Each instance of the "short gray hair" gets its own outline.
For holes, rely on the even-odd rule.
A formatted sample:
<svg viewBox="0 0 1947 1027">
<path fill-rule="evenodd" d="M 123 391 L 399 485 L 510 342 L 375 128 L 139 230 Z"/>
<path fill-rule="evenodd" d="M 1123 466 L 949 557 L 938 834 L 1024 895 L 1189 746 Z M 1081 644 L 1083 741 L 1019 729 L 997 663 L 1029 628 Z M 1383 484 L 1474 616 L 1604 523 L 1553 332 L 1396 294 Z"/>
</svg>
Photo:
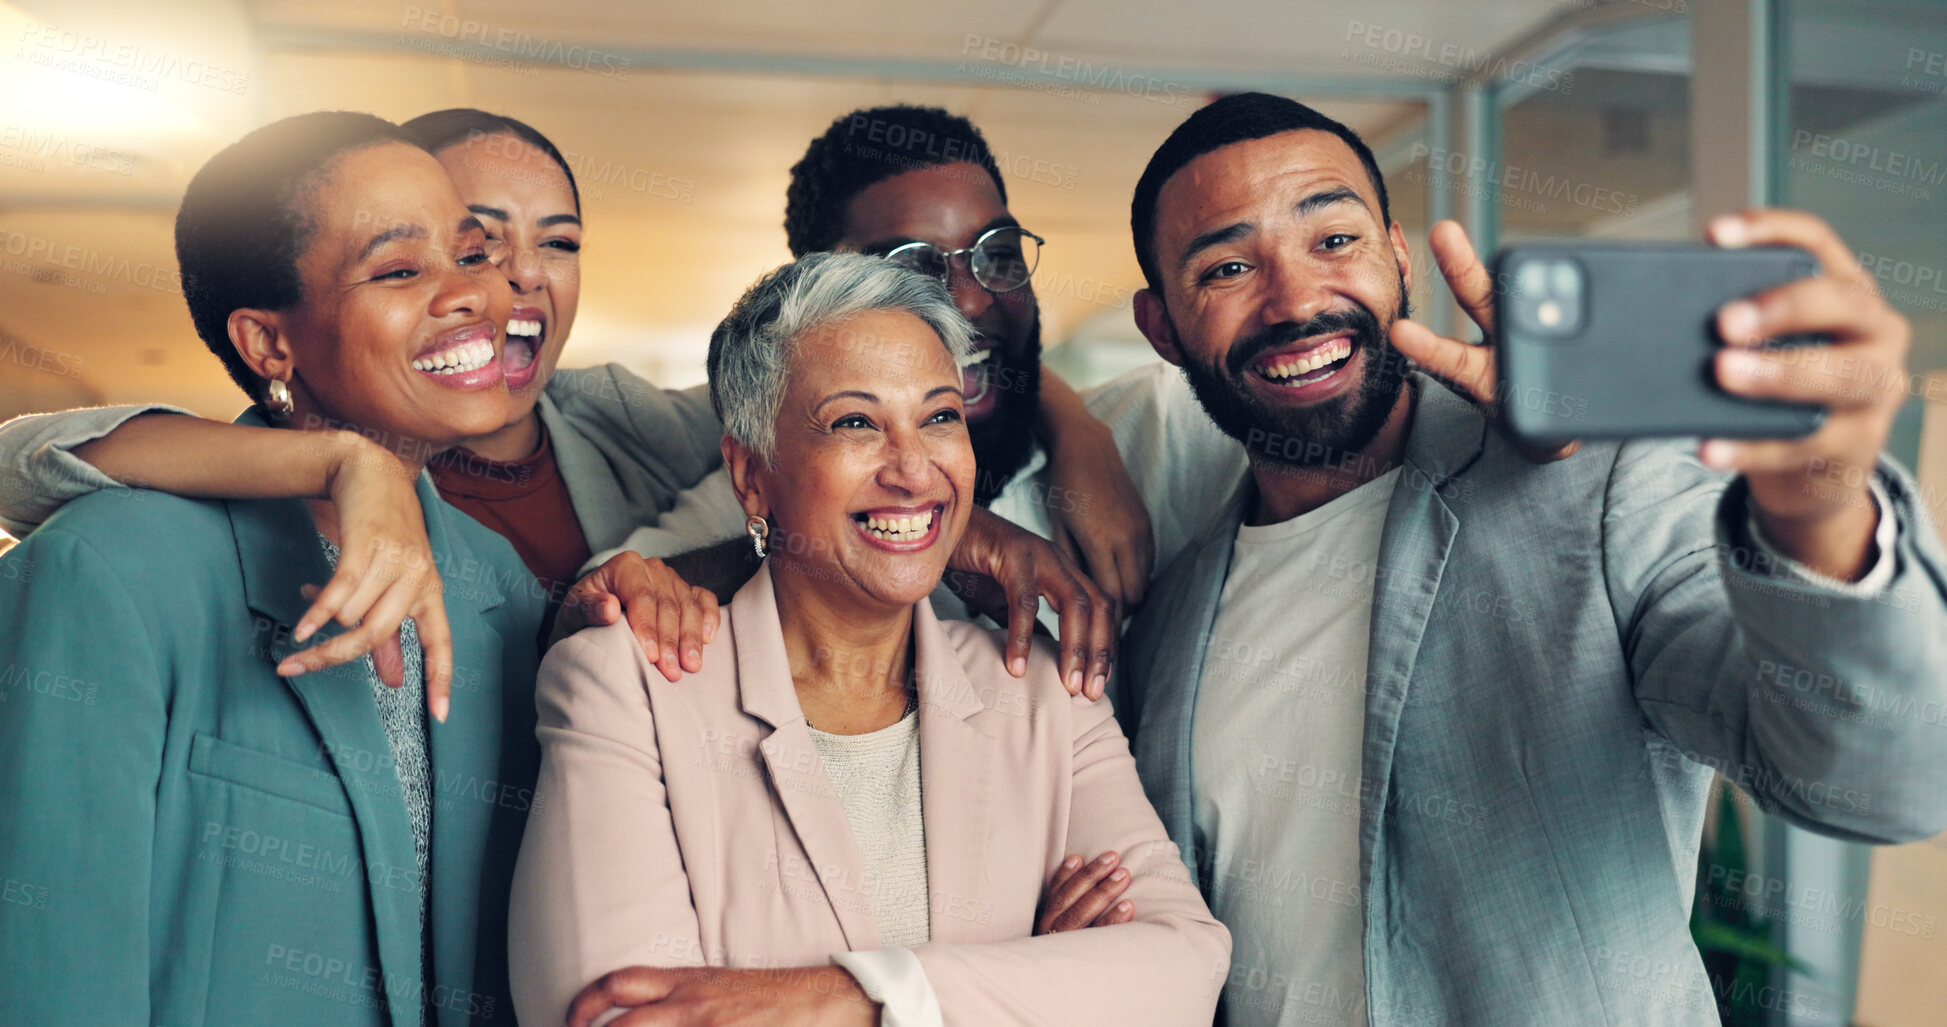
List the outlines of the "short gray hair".
<svg viewBox="0 0 1947 1027">
<path fill-rule="evenodd" d="M 904 311 L 926 322 L 959 367 L 970 359 L 973 327 L 958 311 L 943 282 L 877 256 L 823 252 L 808 254 L 765 275 L 742 296 L 711 337 L 707 363 L 712 403 L 726 433 L 769 463 L 773 459 L 777 416 L 782 403 L 789 360 L 796 343 L 816 330 L 860 314 L 876 311 Z"/>
</svg>

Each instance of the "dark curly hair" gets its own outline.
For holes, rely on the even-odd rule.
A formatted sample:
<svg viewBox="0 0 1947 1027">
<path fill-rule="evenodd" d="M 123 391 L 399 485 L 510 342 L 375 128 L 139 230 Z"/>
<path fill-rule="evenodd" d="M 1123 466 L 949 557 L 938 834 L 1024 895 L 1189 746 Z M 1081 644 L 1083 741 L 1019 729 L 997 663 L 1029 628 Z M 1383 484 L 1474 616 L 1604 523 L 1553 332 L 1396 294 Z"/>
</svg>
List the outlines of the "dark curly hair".
<svg viewBox="0 0 1947 1027">
<path fill-rule="evenodd" d="M 577 214 L 581 213 L 578 185 L 569 163 L 560 150 L 541 132 L 518 119 L 473 108 L 451 108 L 423 114 L 403 123 L 401 127 L 416 143 L 433 155 L 452 145 L 487 136 L 505 134 L 521 139 L 540 150 L 560 167 L 569 182 Z"/>
<path fill-rule="evenodd" d="M 802 159 L 791 170 L 784 227 L 793 257 L 831 249 L 845 233 L 848 204 L 865 188 L 909 170 L 968 161 L 986 169 L 1005 204 L 1006 187 L 987 141 L 969 120 L 936 107 L 898 105 L 856 110 L 835 120 L 821 136 L 813 140 Z"/>
<path fill-rule="evenodd" d="M 1391 225 L 1387 188 L 1372 151 L 1356 133 L 1337 121 L 1295 100 L 1258 91 L 1223 96 L 1197 111 L 1177 127 L 1153 155 L 1136 186 L 1131 211 L 1131 225 L 1137 257 L 1149 289 L 1161 293 L 1162 281 L 1154 246 L 1159 193 L 1168 179 L 1196 158 L 1227 145 L 1296 130 L 1317 130 L 1332 133 L 1347 143 L 1363 165 L 1377 196 L 1382 224 Z"/>
<path fill-rule="evenodd" d="M 237 309 L 285 310 L 304 299 L 297 261 L 315 227 L 304 208 L 342 155 L 389 142 L 416 145 L 396 124 L 366 113 L 331 111 L 291 116 L 257 129 L 213 156 L 190 180 L 174 224 L 175 246 L 187 305 L 197 333 L 240 388 L 256 402 L 263 383 L 238 354 L 228 335 L 228 316 Z"/>
</svg>

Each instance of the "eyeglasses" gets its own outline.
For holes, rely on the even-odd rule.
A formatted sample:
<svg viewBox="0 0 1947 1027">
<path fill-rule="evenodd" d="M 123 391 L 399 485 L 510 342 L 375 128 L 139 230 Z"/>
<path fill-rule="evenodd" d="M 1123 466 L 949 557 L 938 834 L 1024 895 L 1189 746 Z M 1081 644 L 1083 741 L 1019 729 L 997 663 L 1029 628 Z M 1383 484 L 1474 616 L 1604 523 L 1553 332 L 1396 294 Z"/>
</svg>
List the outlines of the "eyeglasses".
<svg viewBox="0 0 1947 1027">
<path fill-rule="evenodd" d="M 927 242 L 912 242 L 901 245 L 884 254 L 884 258 L 940 280 L 951 289 L 950 270 L 953 258 L 966 256 L 968 269 L 975 281 L 992 293 L 1010 292 L 1026 284 L 1037 266 L 1040 246 L 1046 240 L 1017 226 L 1004 226 L 992 229 L 982 234 L 971 247 L 946 252 Z"/>
</svg>

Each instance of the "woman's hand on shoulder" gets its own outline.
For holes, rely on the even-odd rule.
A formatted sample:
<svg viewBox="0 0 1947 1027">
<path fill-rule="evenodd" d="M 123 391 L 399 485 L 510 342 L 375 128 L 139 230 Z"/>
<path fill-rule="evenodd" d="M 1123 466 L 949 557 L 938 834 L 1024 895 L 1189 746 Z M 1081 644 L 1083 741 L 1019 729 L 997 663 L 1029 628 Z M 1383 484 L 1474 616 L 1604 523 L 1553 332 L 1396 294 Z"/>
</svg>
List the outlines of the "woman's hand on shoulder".
<svg viewBox="0 0 1947 1027">
<path fill-rule="evenodd" d="M 610 1027 L 674 1027 L 701 1023 L 719 1027 L 754 1027 L 783 1024 L 817 1027 L 876 1027 L 880 1019 L 878 1004 L 866 996 L 850 973 L 837 966 L 813 966 L 767 970 L 740 970 L 710 967 L 661 968 L 637 966 L 608 973 L 582 990 L 571 1004 L 567 1021 L 569 1027 L 588 1027 L 613 1009 L 630 1010 L 609 1022 Z"/>
<path fill-rule="evenodd" d="M 624 550 L 581 579 L 569 591 L 556 618 L 549 645 L 585 627 L 609 625 L 626 616 L 646 658 L 671 682 L 679 680 L 684 672 L 696 673 L 702 669 L 702 648 L 714 638 L 721 618 L 718 600 L 707 588 L 690 585 L 664 562 Z"/>
<path fill-rule="evenodd" d="M 434 718 L 444 721 L 448 708 L 453 664 L 451 635 L 443 602 L 443 587 L 425 530 L 424 515 L 416 491 L 416 475 L 384 448 L 348 433 L 334 442 L 343 448 L 334 461 L 328 481 L 328 496 L 337 514 L 340 552 L 335 572 L 323 588 L 307 584 L 303 595 L 313 603 L 294 628 L 293 641 L 301 644 L 333 620 L 351 630 L 287 657 L 276 670 L 284 676 L 294 676 L 342 664 L 372 653 L 380 679 L 391 688 L 403 685 L 404 667 L 397 636 L 402 620 L 413 618 L 423 654 L 428 707 Z"/>
</svg>

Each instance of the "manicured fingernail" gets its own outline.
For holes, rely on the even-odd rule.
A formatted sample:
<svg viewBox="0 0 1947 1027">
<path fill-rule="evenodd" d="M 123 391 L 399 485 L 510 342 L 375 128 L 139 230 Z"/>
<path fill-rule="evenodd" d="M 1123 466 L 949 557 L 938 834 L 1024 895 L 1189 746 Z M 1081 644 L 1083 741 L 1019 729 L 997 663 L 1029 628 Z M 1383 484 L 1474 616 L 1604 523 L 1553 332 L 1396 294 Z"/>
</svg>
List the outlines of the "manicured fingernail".
<svg viewBox="0 0 1947 1027">
<path fill-rule="evenodd" d="M 1745 342 L 1757 339 L 1759 327 L 1759 312 L 1754 304 L 1745 300 L 1740 300 L 1724 305 L 1719 316 L 1720 327 L 1726 340 L 1732 342 Z"/>
<path fill-rule="evenodd" d="M 1123 900 L 1117 904 L 1117 911 L 1124 913 L 1129 912 L 1133 907 L 1131 900 Z"/>
<path fill-rule="evenodd" d="M 1114 862 L 1116 858 L 1115 853 L 1106 853 L 1096 859 L 1097 866 L 1107 866 Z"/>
<path fill-rule="evenodd" d="M 1748 244 L 1750 236 L 1748 224 L 1741 218 L 1733 215 L 1726 215 L 1713 220 L 1710 225 L 1711 236 L 1720 247 L 1731 248 L 1739 248 Z"/>
<path fill-rule="evenodd" d="M 305 641 L 316 631 L 316 625 L 307 622 L 299 624 L 293 633 L 293 641 L 300 643 Z"/>
<path fill-rule="evenodd" d="M 1129 874 L 1126 868 L 1118 868 L 1109 875 L 1111 881 L 1119 882 L 1127 878 Z"/>
<path fill-rule="evenodd" d="M 435 720 L 441 723 L 446 722 L 450 706 L 450 699 L 444 695 L 439 695 L 432 698 L 431 703 L 431 713 Z"/>
<path fill-rule="evenodd" d="M 1733 444 L 1717 440 L 1705 440 L 1699 446 L 1699 460 L 1708 467 L 1719 469 L 1728 469 L 1733 466 L 1734 450 Z"/>
<path fill-rule="evenodd" d="M 1075 670 L 1068 675 L 1067 682 L 1067 690 L 1072 694 L 1078 694 L 1082 691 L 1083 685 L 1083 672 L 1080 670 Z"/>
<path fill-rule="evenodd" d="M 303 664 L 294 656 L 281 662 L 275 671 L 281 676 L 299 676 L 305 672 Z"/>
<path fill-rule="evenodd" d="M 1102 693 L 1106 686 L 1107 676 L 1102 674 L 1097 674 L 1091 680 L 1091 694 L 1095 695 L 1099 697 Z"/>
<path fill-rule="evenodd" d="M 1012 676 L 1019 677 L 1023 676 L 1026 672 L 1026 666 L 1027 662 L 1024 657 L 1016 656 L 1009 659 L 1009 670 Z"/>
<path fill-rule="evenodd" d="M 693 664 L 700 663 L 700 649 L 693 647 L 685 651 L 686 662 Z"/>
<path fill-rule="evenodd" d="M 1064 860 L 1062 866 L 1065 869 L 1072 870 L 1080 865 L 1080 856 L 1071 855 Z"/>
</svg>

